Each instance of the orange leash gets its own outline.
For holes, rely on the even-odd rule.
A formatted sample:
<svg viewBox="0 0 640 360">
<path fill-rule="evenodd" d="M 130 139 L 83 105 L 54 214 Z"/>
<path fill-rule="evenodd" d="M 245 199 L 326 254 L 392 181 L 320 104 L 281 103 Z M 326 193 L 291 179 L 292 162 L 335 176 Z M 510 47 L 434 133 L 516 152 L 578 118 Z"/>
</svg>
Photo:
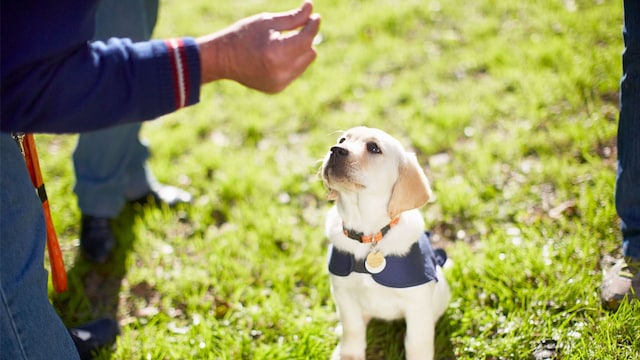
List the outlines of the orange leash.
<svg viewBox="0 0 640 360">
<path fill-rule="evenodd" d="M 42 203 L 45 219 L 47 235 L 47 246 L 51 268 L 53 286 L 56 292 L 60 293 L 67 290 L 67 278 L 62 255 L 57 237 L 51 216 L 48 200 L 44 184 L 42 177 L 33 134 L 24 134 L 21 143 L 27 168 L 33 184 Z"/>
</svg>

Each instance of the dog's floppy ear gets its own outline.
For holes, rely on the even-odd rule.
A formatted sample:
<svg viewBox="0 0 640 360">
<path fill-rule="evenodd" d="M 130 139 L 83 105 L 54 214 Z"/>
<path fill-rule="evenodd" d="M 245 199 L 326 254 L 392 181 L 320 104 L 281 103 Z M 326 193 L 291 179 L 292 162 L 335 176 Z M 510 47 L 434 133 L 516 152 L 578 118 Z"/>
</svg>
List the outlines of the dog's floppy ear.
<svg viewBox="0 0 640 360">
<path fill-rule="evenodd" d="M 393 188 L 388 207 L 388 211 L 390 218 L 394 218 L 402 212 L 420 207 L 427 203 L 432 194 L 429 182 L 419 164 L 415 155 L 411 153 L 405 153 L 405 161 L 401 164 L 399 170 L 399 176 Z"/>
</svg>

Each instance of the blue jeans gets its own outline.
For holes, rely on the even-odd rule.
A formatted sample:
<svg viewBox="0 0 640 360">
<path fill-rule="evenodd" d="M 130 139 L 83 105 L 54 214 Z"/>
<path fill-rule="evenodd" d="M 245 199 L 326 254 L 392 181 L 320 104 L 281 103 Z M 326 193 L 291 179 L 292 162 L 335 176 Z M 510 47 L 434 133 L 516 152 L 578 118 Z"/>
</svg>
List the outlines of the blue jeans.
<svg viewBox="0 0 640 360">
<path fill-rule="evenodd" d="M 618 165 L 616 181 L 615 198 L 616 208 L 621 221 L 621 227 L 623 238 L 623 255 L 640 258 L 640 2 L 633 0 L 624 0 L 624 18 L 625 24 L 623 32 L 625 48 L 622 58 L 623 68 L 623 74 L 620 91 L 620 115 L 618 129 Z"/>
<path fill-rule="evenodd" d="M 141 124 L 128 124 L 103 130 L 80 134 L 73 158 L 76 177 L 75 191 L 81 212 L 86 215 L 111 218 L 117 217 L 127 200 L 137 199 L 148 193 L 155 180 L 146 163 L 149 153 L 147 147 L 138 139 Z M 149 40 L 157 19 L 158 0 L 102 0 L 97 11 L 95 40 L 106 40 L 111 37 L 125 37 L 137 41 Z"/>
<path fill-rule="evenodd" d="M 47 292 L 48 274 L 44 267 L 44 252 L 46 232 L 42 207 L 29 177 L 24 160 L 17 144 L 8 133 L 0 133 L 0 309 L 0 359 L 79 359 L 74 343 L 64 325 L 49 302 Z"/>
<path fill-rule="evenodd" d="M 137 199 L 149 192 L 151 185 L 155 180 L 147 167 L 146 159 L 150 156 L 147 148 L 138 138 L 141 124 L 128 124 L 98 131 L 80 134 L 73 156 L 76 178 L 74 190 L 77 196 L 78 206 L 83 214 L 100 217 L 113 218 L 117 217 L 127 200 Z"/>
</svg>

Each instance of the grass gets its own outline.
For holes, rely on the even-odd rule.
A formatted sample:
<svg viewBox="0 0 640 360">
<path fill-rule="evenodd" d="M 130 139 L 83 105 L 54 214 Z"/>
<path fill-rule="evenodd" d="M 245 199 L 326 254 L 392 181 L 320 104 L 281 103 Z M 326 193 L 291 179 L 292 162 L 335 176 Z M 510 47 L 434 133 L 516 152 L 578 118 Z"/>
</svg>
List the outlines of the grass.
<svg viewBox="0 0 640 360">
<path fill-rule="evenodd" d="M 314 8 L 324 16 L 316 63 L 286 91 L 274 96 L 257 93 L 230 82 L 219 82 L 202 89 L 201 104 L 146 124 L 142 129 L 154 152 L 151 165 L 160 180 L 187 188 L 195 195 L 194 205 L 173 210 L 128 206 L 114 224 L 119 241 L 116 256 L 107 265 L 95 266 L 83 260 L 78 251 L 79 213 L 72 191 L 74 180 L 71 157 L 75 136 L 38 136 L 46 184 L 67 267 L 71 290 L 51 297 L 62 318 L 70 327 L 105 315 L 117 318 L 123 327 L 115 349 L 101 352 L 100 359 L 327 359 L 335 345 L 337 320 L 328 285 L 323 222 L 329 203 L 317 175 L 318 162 L 337 137 L 336 131 L 362 124 L 383 128 L 416 152 L 429 174 L 437 199 L 423 209 L 427 225 L 435 233 L 436 246 L 444 246 L 455 263 L 447 272 L 454 298 L 437 328 L 438 359 L 529 359 L 542 341 L 556 341 L 558 359 L 638 359 L 640 324 L 638 303 L 622 306 L 616 313 L 602 310 L 598 299 L 602 256 L 619 254 L 620 238 L 613 200 L 616 155 L 617 93 L 621 74 L 622 2 L 609 0 L 541 1 L 353 1 L 317 0 Z M 270 2 L 257 0 L 239 3 L 164 0 L 155 36 L 201 35 L 256 12 L 285 10 L 298 5 L 297 1 Z M 369 359 L 402 359 L 403 322 L 373 323 L 369 329 Z"/>
</svg>

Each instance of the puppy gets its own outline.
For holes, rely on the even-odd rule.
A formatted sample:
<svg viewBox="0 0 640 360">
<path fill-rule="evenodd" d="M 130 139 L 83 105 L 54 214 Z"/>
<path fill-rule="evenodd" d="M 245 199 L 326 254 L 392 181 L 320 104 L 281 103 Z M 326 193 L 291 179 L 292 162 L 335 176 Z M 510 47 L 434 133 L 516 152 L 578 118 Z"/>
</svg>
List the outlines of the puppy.
<svg viewBox="0 0 640 360">
<path fill-rule="evenodd" d="M 326 234 L 330 240 L 329 265 L 331 288 L 342 328 L 340 343 L 334 352 L 333 358 L 346 359 L 365 359 L 366 339 L 366 327 L 371 317 L 387 320 L 404 318 L 406 322 L 405 351 L 407 359 L 432 359 L 434 355 L 434 339 L 435 323 L 445 311 L 450 298 L 450 291 L 441 269 L 446 257 L 443 251 L 434 251 L 424 230 L 424 222 L 419 209 L 431 196 L 430 186 L 414 154 L 406 152 L 398 141 L 381 130 L 364 127 L 355 127 L 345 132 L 327 154 L 323 161 L 321 171 L 323 182 L 329 190 L 329 199 L 336 201 L 326 218 Z"/>
</svg>

